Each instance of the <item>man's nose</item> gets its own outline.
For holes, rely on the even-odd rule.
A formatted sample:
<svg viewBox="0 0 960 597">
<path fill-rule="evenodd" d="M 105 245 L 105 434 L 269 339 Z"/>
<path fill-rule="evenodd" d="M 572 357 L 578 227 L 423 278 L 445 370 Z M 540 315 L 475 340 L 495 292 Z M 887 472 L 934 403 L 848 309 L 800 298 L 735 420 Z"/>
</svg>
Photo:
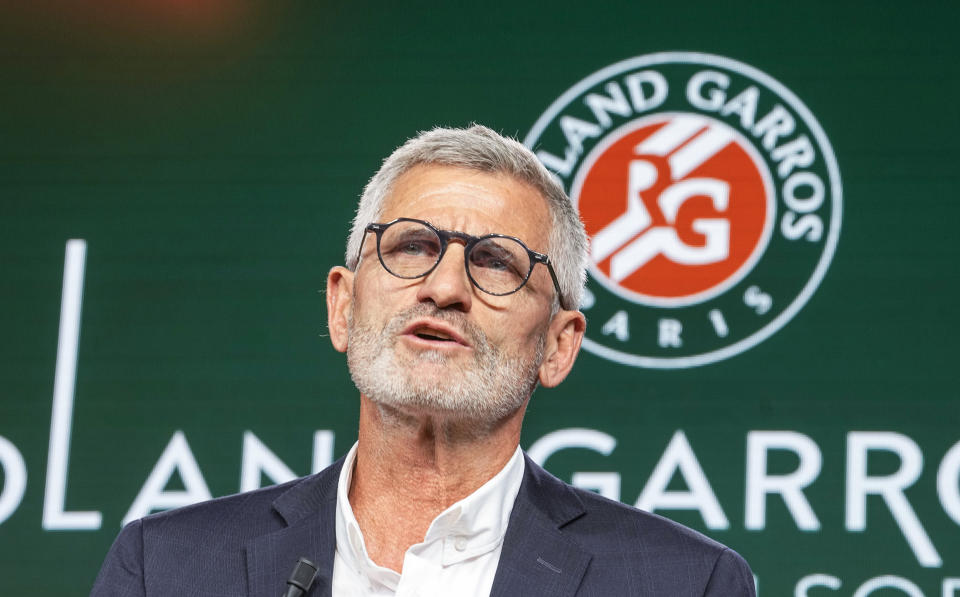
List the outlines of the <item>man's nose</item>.
<svg viewBox="0 0 960 597">
<path fill-rule="evenodd" d="M 424 277 L 419 289 L 417 297 L 421 301 L 430 300 L 439 308 L 456 308 L 464 312 L 469 311 L 472 305 L 473 291 L 473 286 L 467 275 L 464 263 L 465 256 L 463 246 L 458 243 L 450 243 L 441 260 L 429 275 Z"/>
</svg>

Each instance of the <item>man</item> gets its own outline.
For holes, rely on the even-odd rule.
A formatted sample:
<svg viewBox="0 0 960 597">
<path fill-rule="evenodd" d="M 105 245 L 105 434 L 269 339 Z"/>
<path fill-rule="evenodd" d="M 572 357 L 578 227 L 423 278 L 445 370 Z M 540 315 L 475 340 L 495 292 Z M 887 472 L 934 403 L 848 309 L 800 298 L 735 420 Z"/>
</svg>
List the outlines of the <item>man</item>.
<svg viewBox="0 0 960 597">
<path fill-rule="evenodd" d="M 563 190 L 525 147 L 482 126 L 465 129 L 438 129 L 419 135 L 394 152 L 365 188 L 347 245 L 346 267 L 333 267 L 327 281 L 328 328 L 334 348 L 346 354 L 351 375 L 360 392 L 359 440 L 346 457 L 320 473 L 296 481 L 148 517 L 126 526 L 110 551 L 92 592 L 96 595 L 280 595 L 299 556 L 316 562 L 320 572 L 308 595 L 691 596 L 754 596 L 753 580 L 748 566 L 736 553 L 682 526 L 562 483 L 526 458 L 518 446 L 523 415 L 534 387 L 559 385 L 574 365 L 586 324 L 579 310 L 587 253 L 584 229 Z"/>
</svg>

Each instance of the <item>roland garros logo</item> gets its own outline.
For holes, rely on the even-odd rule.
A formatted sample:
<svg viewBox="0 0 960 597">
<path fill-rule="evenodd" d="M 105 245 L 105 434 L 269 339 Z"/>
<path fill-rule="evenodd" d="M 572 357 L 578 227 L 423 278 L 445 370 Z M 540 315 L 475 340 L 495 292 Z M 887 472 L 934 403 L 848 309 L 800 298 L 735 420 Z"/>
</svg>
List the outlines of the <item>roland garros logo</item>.
<svg viewBox="0 0 960 597">
<path fill-rule="evenodd" d="M 641 56 L 612 65 L 587 77 L 558 98 L 537 121 L 524 141 L 564 184 L 581 215 L 591 241 L 590 278 L 582 307 L 591 322 L 583 346 L 600 356 L 628 365 L 662 368 L 692 367 L 728 358 L 758 344 L 783 327 L 803 307 L 822 280 L 837 245 L 842 210 L 839 171 L 830 145 L 818 122 L 796 96 L 770 76 L 734 60 L 706 54 L 675 52 Z"/>
</svg>

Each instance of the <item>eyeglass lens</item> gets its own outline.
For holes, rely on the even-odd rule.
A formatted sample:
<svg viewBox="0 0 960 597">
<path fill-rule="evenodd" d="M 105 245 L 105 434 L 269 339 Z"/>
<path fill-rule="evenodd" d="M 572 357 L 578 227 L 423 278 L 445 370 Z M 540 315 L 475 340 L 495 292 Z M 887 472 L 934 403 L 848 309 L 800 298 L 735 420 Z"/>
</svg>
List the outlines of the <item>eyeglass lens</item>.
<svg viewBox="0 0 960 597">
<path fill-rule="evenodd" d="M 472 247 L 467 258 L 468 271 L 474 282 L 481 290 L 496 295 L 512 293 L 522 286 L 531 269 L 530 257 L 526 248 L 513 238 L 489 237 L 476 242 Z M 386 228 L 380 236 L 379 248 L 382 264 L 394 275 L 404 278 L 415 278 L 426 274 L 439 261 L 443 242 L 434 230 L 418 222 L 398 221 Z"/>
</svg>

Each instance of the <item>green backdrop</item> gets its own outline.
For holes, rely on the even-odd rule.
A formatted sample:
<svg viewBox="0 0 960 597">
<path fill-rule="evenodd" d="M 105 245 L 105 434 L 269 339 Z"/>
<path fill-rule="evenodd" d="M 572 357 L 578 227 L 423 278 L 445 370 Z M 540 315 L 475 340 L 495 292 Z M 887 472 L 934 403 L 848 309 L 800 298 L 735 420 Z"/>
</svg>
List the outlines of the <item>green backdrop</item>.
<svg viewBox="0 0 960 597">
<path fill-rule="evenodd" d="M 344 362 L 325 337 L 322 292 L 327 269 L 342 262 L 343 243 L 358 193 L 385 155 L 418 129 L 480 122 L 522 139 L 559 96 L 593 73 L 623 60 L 665 51 L 705 52 L 737 61 L 774 78 L 809 108 L 834 149 L 841 177 L 843 218 L 836 254 L 809 300 L 783 327 L 752 348 L 708 365 L 667 369 L 628 366 L 585 351 L 569 379 L 559 388 L 535 393 L 521 442 L 546 457 L 546 467 L 563 479 L 599 488 L 631 504 L 660 490 L 658 511 L 736 548 L 753 565 L 761 596 L 960 595 L 960 409 L 957 392 L 958 202 L 960 51 L 956 29 L 960 13 L 953 3 L 543 3 L 491 5 L 297 2 L 252 4 L 221 0 L 144 2 L 3 8 L 0 20 L 0 367 L 0 595 L 86 595 L 107 549 L 135 502 L 148 508 L 208 494 L 216 496 L 310 471 L 345 452 L 356 438 L 357 399 Z M 78 303 L 61 302 L 65 287 L 82 299 L 75 369 L 69 366 L 70 334 L 60 330 Z M 797 493 L 758 492 L 759 482 L 788 479 L 806 466 L 809 476 Z M 64 285 L 67 254 L 84 279 Z M 592 327 L 608 319 L 586 311 Z"/>
</svg>

